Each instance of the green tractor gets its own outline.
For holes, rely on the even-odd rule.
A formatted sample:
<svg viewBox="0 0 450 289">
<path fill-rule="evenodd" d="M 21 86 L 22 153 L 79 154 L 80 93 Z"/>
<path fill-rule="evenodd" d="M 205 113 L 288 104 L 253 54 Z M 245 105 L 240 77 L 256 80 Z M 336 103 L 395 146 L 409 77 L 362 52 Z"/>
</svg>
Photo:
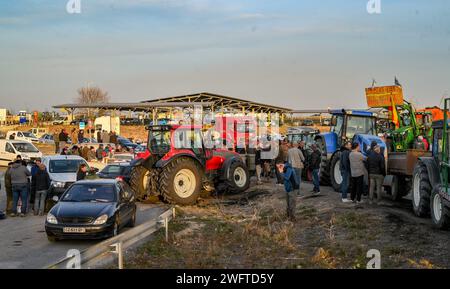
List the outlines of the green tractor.
<svg viewBox="0 0 450 289">
<path fill-rule="evenodd" d="M 413 177 L 413 186 L 412 190 L 414 211 L 417 216 L 424 217 L 430 215 L 434 226 L 440 229 L 450 229 L 450 199 L 449 178 L 450 168 L 449 155 L 450 151 L 449 130 L 449 123 L 448 114 L 450 103 L 450 98 L 445 99 L 444 120 L 434 122 L 432 127 L 433 131 L 433 143 L 432 156 L 419 158 L 414 170 Z"/>
<path fill-rule="evenodd" d="M 404 104 L 399 108 L 401 118 L 400 123 L 400 128 L 396 129 L 394 128 L 390 128 L 387 133 L 392 141 L 392 145 L 390 147 L 390 152 L 405 152 L 410 149 L 413 149 L 416 140 L 418 136 L 422 136 L 427 139 L 429 143 L 431 139 L 431 114 L 423 113 L 417 113 L 411 103 L 404 101 Z M 423 123 L 419 123 L 416 118 L 419 114 L 424 116 L 421 118 Z"/>
</svg>

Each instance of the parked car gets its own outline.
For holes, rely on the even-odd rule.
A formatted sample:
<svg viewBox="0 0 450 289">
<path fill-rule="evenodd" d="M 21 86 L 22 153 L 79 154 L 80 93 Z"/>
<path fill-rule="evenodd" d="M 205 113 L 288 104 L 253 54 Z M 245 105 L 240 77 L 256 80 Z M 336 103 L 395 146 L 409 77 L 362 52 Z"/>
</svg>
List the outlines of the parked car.
<svg viewBox="0 0 450 289">
<path fill-rule="evenodd" d="M 7 166 L 9 162 L 14 161 L 19 154 L 23 160 L 30 162 L 35 160 L 38 158 L 42 158 L 43 154 L 31 143 L 26 141 L 18 140 L 10 140 L 6 139 L 4 140 L 0 140 L 0 166 Z"/>
<path fill-rule="evenodd" d="M 53 135 L 49 134 L 45 134 L 39 139 L 39 143 L 49 144 L 53 144 L 55 143 L 54 140 Z"/>
<path fill-rule="evenodd" d="M 314 126 L 314 121 L 309 119 L 305 119 L 307 120 L 304 120 L 302 125 L 305 126 Z"/>
<path fill-rule="evenodd" d="M 130 153 L 115 153 L 112 159 L 109 159 L 113 162 L 118 163 L 127 162 L 131 162 L 135 157 L 135 155 Z"/>
<path fill-rule="evenodd" d="M 104 179 L 114 179 L 118 178 L 121 179 L 126 182 L 129 183 L 130 179 L 131 169 L 132 167 L 129 162 L 125 162 L 121 163 L 116 163 L 108 165 L 102 170 L 98 173 L 98 177 Z"/>
<path fill-rule="evenodd" d="M 62 195 L 68 187 L 72 184 L 76 182 L 76 174 L 78 169 L 81 164 L 86 164 L 90 171 L 90 166 L 82 157 L 74 155 L 55 155 L 51 156 L 46 156 L 41 159 L 46 168 L 51 180 L 51 185 L 49 191 L 49 197 Z"/>
<path fill-rule="evenodd" d="M 28 132 L 30 132 L 38 138 L 41 138 L 43 135 L 48 133 L 48 129 L 46 128 L 33 128 Z"/>
<path fill-rule="evenodd" d="M 128 184 L 117 179 L 111 180 L 104 179 L 102 180 L 80 181 L 74 184 L 58 199 L 58 203 L 50 210 L 47 216 L 45 224 L 45 230 L 49 241 L 56 241 L 62 239 L 101 239 L 118 235 L 121 229 L 127 226 L 134 227 L 136 220 L 136 212 L 137 210 L 134 193 Z"/>
<path fill-rule="evenodd" d="M 83 138 L 82 140 L 82 144 L 93 143 L 97 143 L 97 140 L 94 138 Z"/>
<path fill-rule="evenodd" d="M 121 119 L 120 122 L 121 125 L 141 125 L 143 124 L 142 120 L 141 120 L 137 118 L 124 118 L 126 119 Z"/>
<path fill-rule="evenodd" d="M 82 122 L 86 124 L 88 123 L 88 121 L 84 119 L 75 119 L 77 120 L 72 120 L 70 123 L 70 125 L 78 125 Z"/>
<path fill-rule="evenodd" d="M 39 138 L 38 138 L 33 134 L 31 132 L 13 131 L 8 131 L 6 135 L 6 139 L 13 140 L 21 140 L 29 142 L 33 142 L 35 143 L 39 142 Z"/>
<path fill-rule="evenodd" d="M 123 137 L 119 137 L 118 140 L 118 144 L 119 144 L 124 148 L 129 151 L 131 149 L 133 149 L 134 150 L 132 151 L 141 150 L 140 146 L 138 144 L 134 143 L 128 139 Z"/>
</svg>

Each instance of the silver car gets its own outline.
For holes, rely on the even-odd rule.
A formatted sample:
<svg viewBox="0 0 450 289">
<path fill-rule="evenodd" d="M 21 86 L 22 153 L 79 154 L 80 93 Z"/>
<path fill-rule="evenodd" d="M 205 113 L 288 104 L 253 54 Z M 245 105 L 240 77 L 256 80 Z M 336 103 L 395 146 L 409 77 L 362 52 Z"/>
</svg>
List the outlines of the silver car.
<svg viewBox="0 0 450 289">
<path fill-rule="evenodd" d="M 51 180 L 51 186 L 49 192 L 50 198 L 56 195 L 59 196 L 71 185 L 76 182 L 77 174 L 78 169 L 81 164 L 85 164 L 89 171 L 89 166 L 85 159 L 79 156 L 73 155 L 56 155 L 52 156 L 46 156 L 41 159 L 46 168 Z"/>
</svg>

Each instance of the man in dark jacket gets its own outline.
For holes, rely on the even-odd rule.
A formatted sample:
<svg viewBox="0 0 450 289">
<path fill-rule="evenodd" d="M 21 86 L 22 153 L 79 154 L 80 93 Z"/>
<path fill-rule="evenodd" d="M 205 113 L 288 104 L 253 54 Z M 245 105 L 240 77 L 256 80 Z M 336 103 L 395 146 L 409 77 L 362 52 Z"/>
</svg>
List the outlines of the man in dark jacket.
<svg viewBox="0 0 450 289">
<path fill-rule="evenodd" d="M 15 163 L 11 162 L 10 162 L 4 176 L 5 189 L 6 193 L 7 200 L 6 203 L 6 212 L 7 214 L 11 214 L 12 212 L 13 202 L 13 198 L 12 187 L 10 170 L 12 166 Z"/>
<path fill-rule="evenodd" d="M 82 144 L 84 140 L 84 132 L 83 130 L 79 130 L 78 134 L 78 138 L 77 140 L 79 144 Z"/>
<path fill-rule="evenodd" d="M 42 216 L 44 214 L 45 206 L 48 190 L 49 190 L 51 181 L 44 164 L 40 163 L 38 166 L 38 170 L 32 178 L 32 189 L 35 193 L 34 210 L 34 214 Z"/>
<path fill-rule="evenodd" d="M 83 180 L 86 178 L 87 172 L 87 168 L 86 164 L 81 164 L 77 172 L 76 180 L 78 181 Z"/>
<path fill-rule="evenodd" d="M 18 160 L 11 167 L 10 171 L 12 187 L 13 197 L 13 206 L 12 210 L 11 217 L 15 217 L 17 214 L 17 209 L 19 197 L 21 199 L 22 203 L 20 216 L 24 217 L 27 212 L 28 200 L 28 178 L 31 174 L 26 167 L 22 165 L 22 162 Z"/>
<path fill-rule="evenodd" d="M 369 182 L 370 186 L 369 193 L 370 202 L 372 203 L 374 199 L 374 195 L 377 194 L 377 203 L 381 201 L 382 186 L 384 181 L 384 178 L 386 174 L 385 163 L 385 158 L 381 153 L 381 149 L 379 145 L 375 145 L 368 154 L 367 167 L 369 175 Z"/>
<path fill-rule="evenodd" d="M 65 148 L 68 142 L 69 137 L 67 132 L 66 129 L 62 129 L 60 134 L 58 135 L 59 143 L 59 152 L 61 152 L 63 148 Z"/>
<path fill-rule="evenodd" d="M 312 152 L 310 160 L 310 167 L 312 171 L 314 188 L 312 192 L 316 195 L 320 195 L 320 175 L 319 177 L 320 172 L 321 160 L 322 154 L 317 145 L 316 144 L 312 144 L 311 146 Z"/>
<path fill-rule="evenodd" d="M 36 159 L 34 163 L 31 167 L 31 175 L 32 177 L 37 173 L 39 169 L 39 165 L 41 164 L 41 159 Z M 35 195 L 36 191 L 32 190 L 30 190 L 30 197 L 29 195 L 30 204 L 34 204 L 35 199 Z"/>
<path fill-rule="evenodd" d="M 102 161 L 103 159 L 103 144 L 100 144 L 97 150 L 96 151 L 96 157 L 98 161 Z"/>
<path fill-rule="evenodd" d="M 110 143 L 117 145 L 118 139 L 118 138 L 115 132 L 111 132 L 110 135 Z"/>
<path fill-rule="evenodd" d="M 340 164 L 340 169 L 342 177 L 341 191 L 342 197 L 342 202 L 344 203 L 348 203 L 352 201 L 347 199 L 348 195 L 351 172 L 349 155 L 351 154 L 352 143 L 347 141 L 341 149 Z"/>
</svg>

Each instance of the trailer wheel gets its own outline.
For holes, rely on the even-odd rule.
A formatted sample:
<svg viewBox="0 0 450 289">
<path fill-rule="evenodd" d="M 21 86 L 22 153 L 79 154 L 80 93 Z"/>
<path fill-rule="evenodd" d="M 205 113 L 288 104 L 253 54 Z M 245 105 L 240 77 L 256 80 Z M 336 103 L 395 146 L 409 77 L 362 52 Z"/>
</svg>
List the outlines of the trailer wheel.
<svg viewBox="0 0 450 289">
<path fill-rule="evenodd" d="M 163 168 L 160 174 L 159 183 L 159 189 L 164 199 L 170 203 L 182 205 L 191 205 L 196 203 L 200 195 L 202 186 L 202 168 L 192 159 L 184 157 L 179 157 Z"/>
<path fill-rule="evenodd" d="M 430 206 L 431 210 L 431 216 L 434 227 L 435 227 L 442 230 L 448 230 L 450 227 L 450 208 L 449 208 L 444 204 L 441 196 L 438 189 L 434 189 L 432 194 Z"/>
<path fill-rule="evenodd" d="M 144 200 L 147 195 L 148 195 L 150 190 L 150 186 L 151 172 L 143 166 L 136 166 L 132 168 L 130 176 L 130 184 L 132 189 L 133 189 L 136 194 L 136 198 L 139 200 Z"/>
<path fill-rule="evenodd" d="M 415 214 L 420 217 L 425 217 L 429 215 L 430 211 L 430 199 L 432 188 L 428 174 L 427 168 L 423 163 L 419 162 L 414 171 L 413 178 L 412 198 L 413 208 Z"/>
<path fill-rule="evenodd" d="M 337 152 L 333 157 L 331 161 L 331 170 L 330 168 L 331 176 L 331 183 L 333 187 L 336 192 L 340 192 L 341 190 L 341 185 L 343 181 L 343 180 L 340 168 L 341 160 L 340 162 L 341 152 Z"/>
</svg>

